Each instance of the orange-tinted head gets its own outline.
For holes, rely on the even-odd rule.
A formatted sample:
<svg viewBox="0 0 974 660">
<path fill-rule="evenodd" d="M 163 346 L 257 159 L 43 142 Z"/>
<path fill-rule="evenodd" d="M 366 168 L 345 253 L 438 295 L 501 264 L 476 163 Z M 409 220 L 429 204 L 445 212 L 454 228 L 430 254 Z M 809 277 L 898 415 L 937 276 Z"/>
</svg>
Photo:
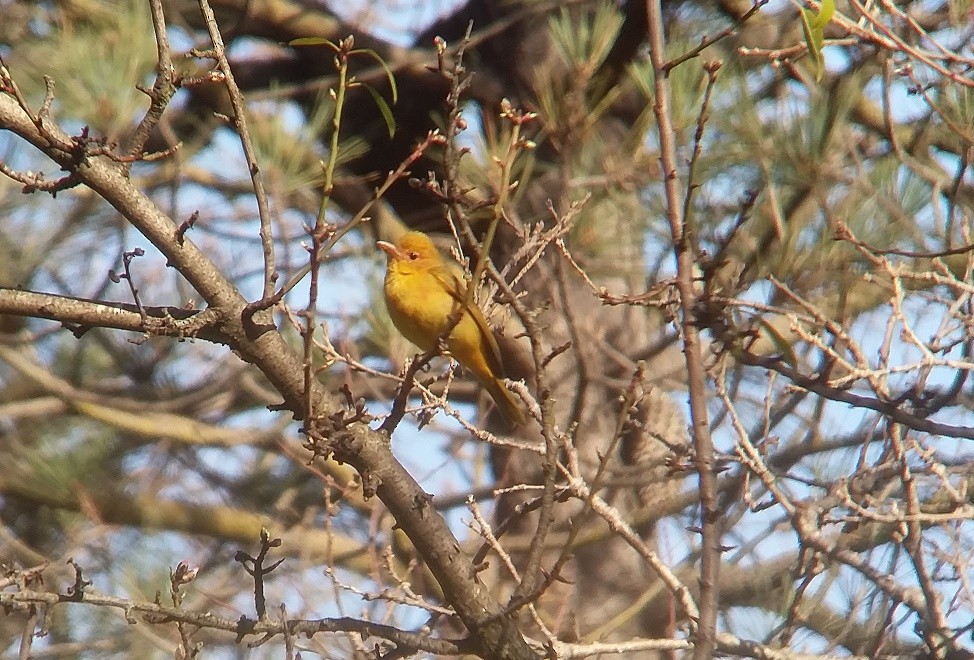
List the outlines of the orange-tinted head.
<svg viewBox="0 0 974 660">
<path fill-rule="evenodd" d="M 375 244 L 387 254 L 389 268 L 400 272 L 421 271 L 436 267 L 442 264 L 442 258 L 429 237 L 422 233 L 414 231 L 410 231 L 399 237 L 395 244 L 384 241 L 379 241 Z"/>
</svg>

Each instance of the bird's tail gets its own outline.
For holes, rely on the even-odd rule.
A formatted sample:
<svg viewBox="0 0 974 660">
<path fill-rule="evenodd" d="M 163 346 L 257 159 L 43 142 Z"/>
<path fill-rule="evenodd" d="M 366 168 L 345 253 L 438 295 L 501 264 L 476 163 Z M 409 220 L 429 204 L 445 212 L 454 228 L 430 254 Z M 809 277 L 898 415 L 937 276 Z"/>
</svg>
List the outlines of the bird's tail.
<svg viewBox="0 0 974 660">
<path fill-rule="evenodd" d="M 494 378 L 484 383 L 503 418 L 512 426 L 519 426 L 525 424 L 527 420 L 525 413 L 520 402 L 499 378 Z"/>
</svg>

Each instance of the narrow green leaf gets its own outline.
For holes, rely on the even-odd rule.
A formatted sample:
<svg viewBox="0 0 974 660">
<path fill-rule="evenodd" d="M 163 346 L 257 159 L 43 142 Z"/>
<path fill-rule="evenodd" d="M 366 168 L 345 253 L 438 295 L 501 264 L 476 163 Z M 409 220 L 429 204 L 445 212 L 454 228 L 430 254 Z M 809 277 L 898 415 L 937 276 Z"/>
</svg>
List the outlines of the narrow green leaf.
<svg viewBox="0 0 974 660">
<path fill-rule="evenodd" d="M 383 97 L 371 86 L 365 83 L 354 83 L 360 85 L 370 92 L 386 123 L 390 138 L 394 135 L 396 127 L 395 119 L 389 105 Z"/>
<path fill-rule="evenodd" d="M 386 73 L 392 92 L 392 104 L 396 104 L 398 100 L 398 92 L 394 76 L 392 71 L 387 64 L 378 53 L 371 49 L 356 49 L 351 53 L 368 55 L 374 59 L 382 66 Z"/>
<path fill-rule="evenodd" d="M 829 22 L 833 16 L 835 11 L 835 4 L 834 0 L 822 0 L 819 12 L 815 16 L 815 20 L 811 22 L 812 27 L 817 28 L 823 31 L 825 27 Z"/>
<path fill-rule="evenodd" d="M 797 369 L 799 364 L 798 358 L 794 351 L 793 343 L 782 335 L 769 320 L 759 316 L 757 323 L 764 331 L 767 337 L 773 344 L 782 359 L 786 361 L 791 367 Z"/>
<path fill-rule="evenodd" d="M 334 43 L 327 39 L 322 37 L 301 37 L 288 41 L 287 43 L 292 46 L 309 46 L 326 45 L 336 52 L 338 51 L 338 46 Z"/>
<path fill-rule="evenodd" d="M 824 59 L 822 53 L 822 49 L 824 42 L 824 29 L 816 26 L 820 16 L 809 10 L 804 8 L 800 14 L 804 34 L 809 54 L 812 60 L 816 81 L 820 81 L 824 72 Z"/>
</svg>

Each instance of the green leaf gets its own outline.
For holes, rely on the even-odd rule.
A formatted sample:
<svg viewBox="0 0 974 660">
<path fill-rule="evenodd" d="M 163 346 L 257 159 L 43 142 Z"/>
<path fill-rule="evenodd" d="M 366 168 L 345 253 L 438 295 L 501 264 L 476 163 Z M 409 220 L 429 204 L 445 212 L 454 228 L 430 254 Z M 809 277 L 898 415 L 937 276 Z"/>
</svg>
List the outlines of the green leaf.
<svg viewBox="0 0 974 660">
<path fill-rule="evenodd" d="M 825 26 L 827 25 L 833 16 L 835 11 L 835 4 L 834 0 L 822 0 L 818 14 L 815 17 L 812 27 L 819 29 L 824 31 Z"/>
<path fill-rule="evenodd" d="M 301 37 L 288 41 L 287 43 L 292 46 L 309 46 L 326 45 L 336 52 L 339 50 L 338 46 L 334 43 L 327 39 L 322 37 Z"/>
<path fill-rule="evenodd" d="M 816 81 L 820 81 L 824 72 L 824 59 L 822 53 L 824 42 L 824 30 L 834 14 L 835 10 L 835 0 L 822 0 L 819 11 L 815 12 L 809 9 L 803 9 L 800 14 L 804 34 L 809 53 L 813 63 Z"/>
<path fill-rule="evenodd" d="M 758 325 L 764 332 L 766 337 L 771 341 L 778 353 L 779 357 L 789 364 L 792 368 L 797 369 L 799 364 L 799 360 L 794 350 L 792 342 L 787 338 L 781 334 L 772 322 L 762 317 L 756 319 Z"/>
<path fill-rule="evenodd" d="M 371 49 L 356 49 L 349 54 L 362 54 L 370 56 L 378 62 L 382 66 L 386 73 L 392 92 L 392 104 L 396 104 L 398 99 L 398 92 L 393 73 L 387 64 L 378 53 Z"/>
<path fill-rule="evenodd" d="M 395 119 L 389 105 L 383 97 L 371 86 L 365 83 L 357 83 L 354 85 L 360 85 L 366 89 L 372 96 L 386 123 L 390 138 L 394 135 L 396 127 Z"/>
</svg>

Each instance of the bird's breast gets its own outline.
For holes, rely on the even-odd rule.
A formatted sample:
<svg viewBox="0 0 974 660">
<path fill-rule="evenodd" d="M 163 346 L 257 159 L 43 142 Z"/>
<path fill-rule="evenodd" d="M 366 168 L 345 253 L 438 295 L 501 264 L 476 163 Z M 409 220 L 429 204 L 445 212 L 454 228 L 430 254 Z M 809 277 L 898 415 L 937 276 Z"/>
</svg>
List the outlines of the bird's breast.
<svg viewBox="0 0 974 660">
<path fill-rule="evenodd" d="M 434 275 L 424 273 L 400 273 L 390 272 L 385 279 L 384 294 L 390 317 L 397 328 L 406 338 L 424 350 L 430 350 L 439 336 L 445 331 L 450 315 L 454 310 L 455 301 Z"/>
</svg>

